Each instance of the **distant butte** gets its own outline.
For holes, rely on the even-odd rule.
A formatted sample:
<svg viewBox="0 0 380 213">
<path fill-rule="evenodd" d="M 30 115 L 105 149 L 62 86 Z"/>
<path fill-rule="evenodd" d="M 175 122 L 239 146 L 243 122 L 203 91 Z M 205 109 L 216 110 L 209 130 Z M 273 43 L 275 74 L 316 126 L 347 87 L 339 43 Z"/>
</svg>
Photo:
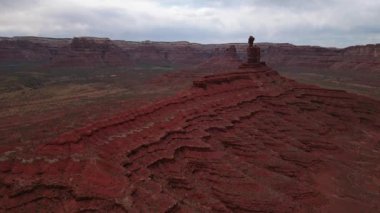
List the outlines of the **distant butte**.
<svg viewBox="0 0 380 213">
<path fill-rule="evenodd" d="M 205 76 L 194 82 L 193 86 L 177 95 L 88 125 L 63 134 L 47 143 L 25 148 L 19 144 L 0 147 L 0 212 L 84 212 L 88 211 L 111 212 L 377 212 L 380 208 L 380 177 L 379 173 L 380 157 L 380 106 L 379 101 L 337 90 L 326 89 L 299 83 L 281 76 L 274 70 L 259 61 L 258 49 L 253 48 L 243 69 L 227 69 L 222 73 Z M 78 44 L 73 44 L 73 48 L 85 48 L 81 39 Z M 115 48 L 104 42 L 97 48 Z"/>
</svg>

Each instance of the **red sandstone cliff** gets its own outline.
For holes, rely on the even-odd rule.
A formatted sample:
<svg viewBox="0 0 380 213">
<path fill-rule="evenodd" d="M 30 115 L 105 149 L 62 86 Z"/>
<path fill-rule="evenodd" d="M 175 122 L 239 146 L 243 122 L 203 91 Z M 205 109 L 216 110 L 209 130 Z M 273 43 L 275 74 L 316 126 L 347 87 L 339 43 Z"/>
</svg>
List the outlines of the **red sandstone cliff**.
<svg viewBox="0 0 380 213">
<path fill-rule="evenodd" d="M 336 90 L 330 90 L 301 84 L 283 77 L 269 67 L 261 66 L 252 69 L 238 70 L 204 77 L 195 82 L 192 88 L 174 97 L 94 123 L 80 129 L 66 133 L 46 144 L 0 147 L 0 211 L 11 212 L 39 211 L 43 212 L 58 211 L 66 212 L 81 211 L 124 212 L 215 212 L 375 212 L 379 209 L 380 197 L 378 192 L 380 181 L 378 166 L 380 162 L 380 105 L 378 101 Z"/>
<path fill-rule="evenodd" d="M 92 38 L 54 39 L 31 37 L 17 37 L 13 38 L 0 38 L 0 63 L 25 62 L 36 62 L 56 66 L 106 66 L 163 65 L 168 65 L 181 68 L 202 63 L 214 56 L 220 51 L 228 48 L 231 44 L 209 45 L 204 45 L 185 42 L 138 42 L 114 41 L 107 39 Z M 289 44 L 273 44 L 263 43 L 257 45 L 261 48 L 262 54 L 262 59 L 272 66 L 284 69 L 299 69 L 329 71 L 339 71 L 343 73 L 347 71 L 374 72 L 380 73 L 380 45 L 355 46 L 342 49 L 305 46 L 296 46 Z M 243 60 L 245 55 L 245 44 L 235 44 L 238 56 Z"/>
<path fill-rule="evenodd" d="M 62 66 L 66 67 L 87 66 L 122 66 L 131 65 L 132 63 L 127 53 L 112 43 L 110 39 L 92 38 L 55 39 L 27 37 L 17 37 L 13 38 L 6 38 L 0 39 L 0 63 L 11 64 L 16 62 L 37 63 L 46 66 Z"/>
<path fill-rule="evenodd" d="M 7 63 L 12 64 L 10 63 L 31 62 L 48 62 L 51 55 L 51 50 L 62 47 L 58 45 L 58 47 L 53 45 L 62 42 L 62 40 L 46 39 L 28 38 L 22 37 L 17 37 L 15 38 L 0 38 L 0 63 Z"/>
<path fill-rule="evenodd" d="M 380 53 L 380 44 L 375 45 L 355 46 L 342 49 L 305 46 L 296 46 L 288 44 L 282 45 L 263 45 L 262 48 L 264 57 L 263 60 L 274 66 L 289 68 L 296 68 L 300 69 L 304 68 L 312 70 L 318 70 L 323 71 L 330 70 L 343 71 L 341 72 L 355 70 L 367 72 L 375 72 L 380 73 L 380 56 L 377 54 Z"/>
<path fill-rule="evenodd" d="M 58 50 L 51 56 L 51 60 L 50 64 L 53 66 L 123 66 L 132 65 L 133 63 L 128 53 L 120 48 L 113 44 L 111 40 L 107 39 L 91 38 L 75 38 L 71 40 L 70 44 Z"/>
</svg>

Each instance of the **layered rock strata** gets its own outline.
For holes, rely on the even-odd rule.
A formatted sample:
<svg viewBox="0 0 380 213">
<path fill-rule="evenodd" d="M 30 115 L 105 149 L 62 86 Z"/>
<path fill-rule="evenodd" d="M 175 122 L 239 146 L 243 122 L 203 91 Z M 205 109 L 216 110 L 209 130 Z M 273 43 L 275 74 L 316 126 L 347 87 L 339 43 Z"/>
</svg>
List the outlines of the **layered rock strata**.
<svg viewBox="0 0 380 213">
<path fill-rule="evenodd" d="M 380 197 L 378 192 L 380 180 L 378 169 L 380 161 L 380 105 L 378 101 L 336 90 L 329 90 L 301 84 L 283 77 L 264 65 L 253 68 L 207 76 L 195 82 L 192 88 L 176 96 L 87 126 L 64 134 L 47 144 L 0 148 L 0 211 L 11 212 L 37 211 L 44 212 L 59 211 L 66 212 L 81 211 L 144 212 L 283 212 L 374 212 L 379 209 Z"/>
<path fill-rule="evenodd" d="M 181 67 L 199 64 L 212 57 L 221 50 L 228 48 L 232 44 L 211 44 L 205 45 L 186 42 L 149 42 L 151 41 L 140 42 L 118 41 L 106 39 L 85 37 L 83 38 L 61 39 L 30 37 L 15 37 L 13 38 L 0 38 L 0 64 L 11 65 L 16 62 L 27 62 L 40 63 L 51 66 L 115 66 L 154 65 L 171 65 Z M 346 48 L 327 48 L 312 46 L 299 46 L 288 44 L 258 43 L 256 46 L 260 48 L 260 58 L 269 65 L 280 69 L 293 70 L 300 70 L 339 71 L 343 74 L 347 71 L 358 71 L 366 73 L 380 73 L 380 44 L 374 44 L 358 46 L 354 46 Z M 246 60 L 247 50 L 246 44 L 236 43 L 234 45 L 240 58 Z M 257 58 L 252 61 L 257 62 Z"/>
</svg>

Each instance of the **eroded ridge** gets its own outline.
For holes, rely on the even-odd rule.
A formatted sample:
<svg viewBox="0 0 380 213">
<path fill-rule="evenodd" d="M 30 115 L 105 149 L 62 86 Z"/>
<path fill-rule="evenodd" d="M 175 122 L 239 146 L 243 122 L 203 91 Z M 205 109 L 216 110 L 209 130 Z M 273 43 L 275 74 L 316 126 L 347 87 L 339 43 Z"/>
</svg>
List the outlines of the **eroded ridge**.
<svg viewBox="0 0 380 213">
<path fill-rule="evenodd" d="M 378 190 L 380 186 L 379 166 L 380 160 L 380 107 L 378 101 L 336 90 L 329 90 L 301 84 L 282 77 L 268 67 L 263 65 L 242 71 L 208 76 L 194 82 L 193 88 L 174 97 L 101 121 L 62 135 L 49 143 L 32 147 L 4 147 L 0 149 L 0 211 L 14 212 L 35 211 L 47 212 L 54 211 L 173 212 L 209 211 L 230 212 L 272 212 L 349 211 L 372 212 L 380 208 L 380 195 Z"/>
</svg>

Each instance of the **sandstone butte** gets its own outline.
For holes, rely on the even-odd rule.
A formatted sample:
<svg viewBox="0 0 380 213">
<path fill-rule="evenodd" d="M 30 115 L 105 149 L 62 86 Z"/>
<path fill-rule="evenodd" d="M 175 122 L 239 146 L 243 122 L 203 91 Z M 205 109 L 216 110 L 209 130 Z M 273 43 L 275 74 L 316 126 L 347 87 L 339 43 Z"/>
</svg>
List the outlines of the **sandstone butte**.
<svg viewBox="0 0 380 213">
<path fill-rule="evenodd" d="M 241 69 L 230 68 L 194 81 L 191 88 L 169 98 L 89 124 L 84 127 L 61 135 L 48 143 L 0 147 L 0 212 L 73 212 L 77 211 L 124 212 L 379 212 L 380 205 L 380 102 L 372 99 L 338 90 L 331 90 L 299 83 L 281 76 L 276 71 L 262 63 Z M 215 64 L 219 60 L 215 59 L 210 64 Z"/>
</svg>

